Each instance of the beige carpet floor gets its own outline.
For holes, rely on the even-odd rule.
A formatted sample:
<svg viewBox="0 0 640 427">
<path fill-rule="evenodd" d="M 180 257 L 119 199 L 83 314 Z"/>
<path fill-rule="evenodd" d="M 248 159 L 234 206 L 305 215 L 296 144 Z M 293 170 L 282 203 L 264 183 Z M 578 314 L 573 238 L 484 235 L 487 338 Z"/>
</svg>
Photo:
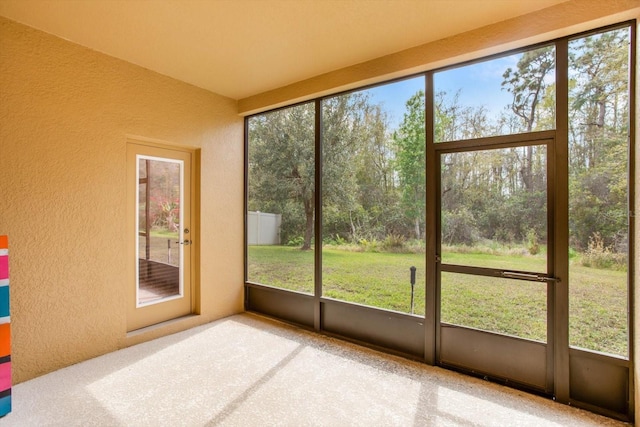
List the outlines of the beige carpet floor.
<svg viewBox="0 0 640 427">
<path fill-rule="evenodd" d="M 335 426 L 620 426 L 625 424 L 536 396 L 456 373 L 381 353 L 309 332 L 250 314 L 242 314 L 96 358 L 17 385 L 13 389 L 13 412 L 0 420 L 0 426 Z"/>
</svg>

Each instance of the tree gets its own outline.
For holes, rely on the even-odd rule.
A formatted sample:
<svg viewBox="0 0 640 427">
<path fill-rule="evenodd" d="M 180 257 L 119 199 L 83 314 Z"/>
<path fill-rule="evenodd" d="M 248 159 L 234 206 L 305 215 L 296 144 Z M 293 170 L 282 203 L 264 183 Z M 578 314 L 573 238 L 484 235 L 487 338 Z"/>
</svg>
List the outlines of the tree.
<svg viewBox="0 0 640 427">
<path fill-rule="evenodd" d="M 394 140 L 397 148 L 396 163 L 399 174 L 403 205 L 407 216 L 413 220 L 415 238 L 420 239 L 422 234 L 421 227 L 425 213 L 426 180 L 425 171 L 426 146 L 425 135 L 425 96 L 423 91 L 419 91 L 407 101 L 403 120 L 398 130 L 394 135 Z"/>
<path fill-rule="evenodd" d="M 352 236 L 356 235 L 359 222 L 367 222 L 371 217 L 363 205 L 376 204 L 375 199 L 380 197 L 391 178 L 387 157 L 388 145 L 386 141 L 386 117 L 379 106 L 373 105 L 365 93 L 355 93 L 326 99 L 322 103 L 323 124 L 322 133 L 322 180 L 324 217 L 332 223 L 326 228 L 341 230 L 346 226 Z M 292 239 L 302 235 L 302 250 L 310 250 L 314 233 L 315 205 L 315 113 L 314 104 L 309 103 L 253 117 L 249 123 L 249 209 L 282 213 L 282 232 Z"/>
<path fill-rule="evenodd" d="M 322 106 L 323 121 L 322 136 L 323 169 L 322 173 L 323 193 L 323 213 L 325 233 L 346 235 L 353 241 L 357 241 L 361 234 L 361 229 L 371 229 L 378 201 L 383 197 L 391 179 L 388 161 L 388 144 L 386 140 L 386 116 L 379 106 L 373 104 L 365 91 L 329 98 L 324 100 Z"/>
<path fill-rule="evenodd" d="M 516 70 L 509 68 L 504 72 L 502 86 L 514 96 L 510 107 L 513 113 L 522 120 L 524 126 L 523 130 L 527 132 L 533 131 L 538 115 L 538 106 L 545 94 L 546 83 L 545 79 L 555 68 L 554 48 L 550 46 L 525 52 L 518 62 Z M 521 173 L 525 188 L 529 191 L 533 190 L 532 173 L 532 155 L 533 151 L 530 147 L 526 152 Z"/>
<path fill-rule="evenodd" d="M 251 118 L 249 122 L 249 209 L 268 211 L 283 214 L 283 228 L 291 234 L 296 234 L 301 228 L 304 234 L 302 249 L 310 249 L 313 232 L 313 224 L 315 209 L 315 154 L 314 131 L 315 115 L 314 104 L 309 103 L 269 113 Z M 300 215 L 296 213 L 296 204 L 302 205 L 303 222 L 299 221 Z M 287 224 L 290 230 L 286 230 Z"/>
<path fill-rule="evenodd" d="M 572 89 L 570 96 L 570 108 L 574 114 L 571 125 L 574 130 L 573 147 L 574 165 L 579 168 L 587 168 L 594 167 L 597 160 L 618 143 L 618 139 L 625 134 L 628 126 L 628 30 L 615 30 L 608 32 L 572 41 L 570 60 L 571 67 Z"/>
<path fill-rule="evenodd" d="M 406 220 L 399 206 L 400 200 L 397 187 L 398 183 L 395 167 L 395 156 L 396 148 L 393 139 L 388 130 L 389 126 L 387 114 L 380 105 L 375 105 L 365 114 L 366 132 L 360 142 L 360 152 L 355 160 L 355 176 L 357 188 L 357 198 L 362 220 L 366 220 L 366 233 L 358 231 L 356 226 L 352 227 L 351 239 L 356 240 L 364 233 L 368 237 L 383 238 L 390 234 L 401 235 L 406 234 Z"/>
<path fill-rule="evenodd" d="M 598 233 L 606 246 L 614 248 L 627 240 L 628 184 L 628 134 L 629 116 L 628 79 L 629 29 L 619 29 L 574 40 L 570 44 L 570 136 L 569 140 L 570 158 L 570 226 L 573 245 L 580 249 L 586 249 L 594 233 Z"/>
</svg>

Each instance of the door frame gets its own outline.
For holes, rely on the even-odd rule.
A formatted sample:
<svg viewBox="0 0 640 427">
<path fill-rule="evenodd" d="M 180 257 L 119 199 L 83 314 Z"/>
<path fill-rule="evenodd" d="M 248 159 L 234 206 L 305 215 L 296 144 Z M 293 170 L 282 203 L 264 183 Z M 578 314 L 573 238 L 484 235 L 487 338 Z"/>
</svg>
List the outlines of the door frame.
<svg viewBox="0 0 640 427">
<path fill-rule="evenodd" d="M 429 266 L 433 266 L 436 294 L 438 298 L 434 301 L 435 331 L 435 364 L 449 367 L 507 383 L 513 383 L 549 395 L 554 394 L 554 359 L 555 325 L 569 319 L 556 319 L 555 287 L 563 286 L 554 275 L 555 251 L 555 201 L 557 197 L 555 191 L 555 130 L 481 138 L 470 140 L 433 143 L 433 174 L 435 189 L 430 194 L 434 202 L 434 228 L 435 246 Z M 537 274 L 541 278 L 546 277 L 546 325 L 547 334 L 545 343 L 467 327 L 441 323 L 441 282 L 442 272 L 490 277 L 503 277 L 498 273 L 504 269 L 450 265 L 442 264 L 441 241 L 441 159 L 444 154 L 484 151 L 529 146 L 546 147 L 547 255 L 546 272 Z M 505 352 L 517 356 L 526 362 L 523 366 L 510 366 L 510 357 L 504 357 Z M 463 354 L 468 345 L 472 345 L 474 349 L 472 360 Z M 498 347 L 501 351 L 491 354 L 494 347 Z"/>
<path fill-rule="evenodd" d="M 127 237 L 127 296 L 126 300 L 127 312 L 127 333 L 197 312 L 197 295 L 199 248 L 199 225 L 197 211 L 199 204 L 199 164 L 198 149 L 172 145 L 137 137 L 127 139 L 126 149 L 127 153 Z M 181 281 L 183 292 L 182 297 L 170 298 L 156 303 L 139 305 L 138 300 L 137 274 L 138 269 L 137 248 L 138 236 L 136 223 L 137 217 L 137 203 L 136 199 L 138 191 L 137 161 L 138 155 L 179 160 L 184 161 L 182 190 L 185 209 L 182 214 L 184 223 L 189 229 L 188 238 L 192 243 L 188 245 L 189 257 L 183 265 Z M 180 231 L 180 241 L 186 239 L 182 229 Z"/>
</svg>

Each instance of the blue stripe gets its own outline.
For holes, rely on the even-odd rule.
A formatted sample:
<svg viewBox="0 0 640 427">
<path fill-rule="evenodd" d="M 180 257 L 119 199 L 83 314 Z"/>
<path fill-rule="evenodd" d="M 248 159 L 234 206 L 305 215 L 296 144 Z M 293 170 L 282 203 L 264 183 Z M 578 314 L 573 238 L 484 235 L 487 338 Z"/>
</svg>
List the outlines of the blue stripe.
<svg viewBox="0 0 640 427">
<path fill-rule="evenodd" d="M 9 291 L 10 287 L 0 287 L 0 317 L 7 317 L 10 315 L 9 304 L 10 306 Z"/>
<path fill-rule="evenodd" d="M 0 416 L 3 416 L 7 414 L 12 411 L 11 400 L 11 395 L 10 395 L 0 399 Z"/>
</svg>

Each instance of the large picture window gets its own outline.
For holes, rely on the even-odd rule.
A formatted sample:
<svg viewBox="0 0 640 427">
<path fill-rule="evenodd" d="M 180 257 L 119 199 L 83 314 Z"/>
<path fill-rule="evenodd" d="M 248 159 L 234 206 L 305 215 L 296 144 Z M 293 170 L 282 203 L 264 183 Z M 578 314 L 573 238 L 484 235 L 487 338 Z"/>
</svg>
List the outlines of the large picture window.
<svg viewBox="0 0 640 427">
<path fill-rule="evenodd" d="M 634 26 L 621 24 L 374 86 L 326 96 L 307 103 L 247 117 L 247 260 L 246 307 L 322 331 L 416 357 L 430 363 L 469 372 L 552 396 L 560 401 L 624 416 L 632 413 L 629 311 L 634 237 L 629 215 L 634 202 L 634 128 L 633 124 Z"/>
<path fill-rule="evenodd" d="M 523 52 L 475 63 L 434 73 L 435 119 L 434 128 L 435 142 L 442 142 L 555 129 L 555 50 L 553 46 L 546 46 Z"/>
<path fill-rule="evenodd" d="M 323 296 L 360 304 L 408 313 L 424 314 L 425 262 L 425 131 L 424 76 L 325 99 L 322 103 L 322 209 L 323 225 L 322 272 Z M 411 282 L 412 266 L 416 280 Z"/>
<path fill-rule="evenodd" d="M 308 103 L 252 117 L 248 121 L 247 246 L 247 280 L 253 282 L 306 293 L 314 293 L 314 256 L 315 184 L 314 103 Z"/>
<path fill-rule="evenodd" d="M 629 69 L 630 29 L 624 28 L 573 39 L 569 44 L 569 209 L 570 231 L 570 344 L 573 346 L 628 357 L 628 325 L 629 199 Z"/>
</svg>

